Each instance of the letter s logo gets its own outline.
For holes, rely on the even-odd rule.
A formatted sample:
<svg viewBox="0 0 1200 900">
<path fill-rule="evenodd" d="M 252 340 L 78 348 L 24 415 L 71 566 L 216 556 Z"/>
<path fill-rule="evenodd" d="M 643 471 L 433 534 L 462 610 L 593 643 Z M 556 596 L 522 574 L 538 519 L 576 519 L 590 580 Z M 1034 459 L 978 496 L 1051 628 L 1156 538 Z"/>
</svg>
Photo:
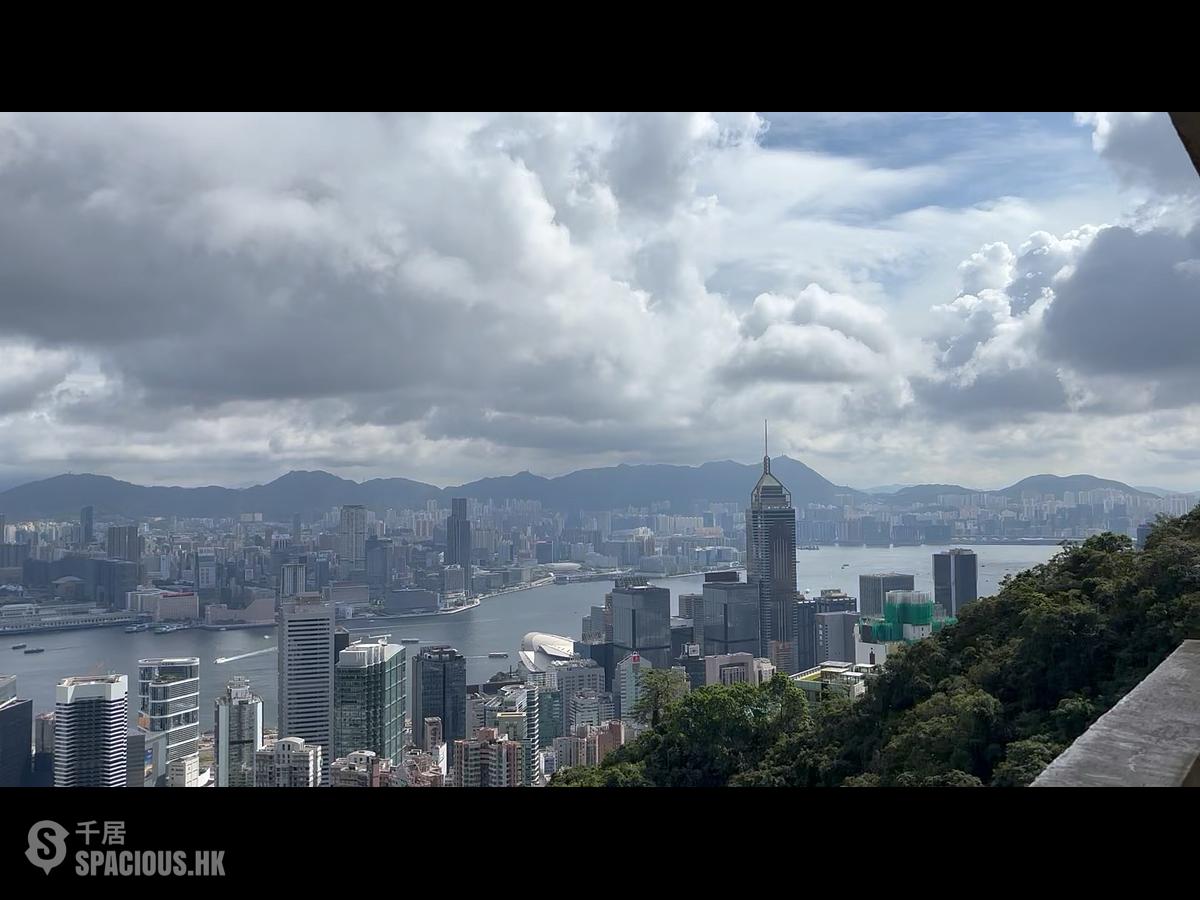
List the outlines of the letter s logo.
<svg viewBox="0 0 1200 900">
<path fill-rule="evenodd" d="M 29 847 L 25 854 L 31 863 L 42 870 L 48 875 L 53 868 L 62 863 L 66 855 L 66 847 L 65 840 L 69 832 L 58 823 L 50 820 L 43 820 L 34 824 L 28 834 Z"/>
</svg>

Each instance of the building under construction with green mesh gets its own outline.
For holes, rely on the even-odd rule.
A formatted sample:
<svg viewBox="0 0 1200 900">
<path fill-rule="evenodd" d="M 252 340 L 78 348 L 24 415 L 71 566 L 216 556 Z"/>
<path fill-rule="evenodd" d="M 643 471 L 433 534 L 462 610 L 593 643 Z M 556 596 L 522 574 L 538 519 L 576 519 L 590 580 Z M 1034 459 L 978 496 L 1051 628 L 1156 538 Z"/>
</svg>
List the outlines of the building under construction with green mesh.
<svg viewBox="0 0 1200 900">
<path fill-rule="evenodd" d="M 929 591 L 888 591 L 885 598 L 882 617 L 863 617 L 860 624 L 861 642 L 868 643 L 916 642 L 957 621 L 952 617 L 946 617 L 935 605 Z"/>
</svg>

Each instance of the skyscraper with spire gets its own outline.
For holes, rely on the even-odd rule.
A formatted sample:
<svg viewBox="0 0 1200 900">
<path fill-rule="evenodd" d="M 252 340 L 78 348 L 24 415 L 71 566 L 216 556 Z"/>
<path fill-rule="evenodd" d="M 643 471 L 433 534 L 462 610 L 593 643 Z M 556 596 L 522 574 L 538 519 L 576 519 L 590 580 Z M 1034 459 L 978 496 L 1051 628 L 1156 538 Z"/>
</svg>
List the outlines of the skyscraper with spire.
<svg viewBox="0 0 1200 900">
<path fill-rule="evenodd" d="M 752 492 L 746 515 L 747 553 L 747 581 L 759 583 L 760 601 L 761 655 L 770 659 L 781 671 L 792 672 L 794 668 L 792 606 L 796 599 L 796 520 L 790 492 L 771 472 L 765 421 L 763 471 Z"/>
</svg>

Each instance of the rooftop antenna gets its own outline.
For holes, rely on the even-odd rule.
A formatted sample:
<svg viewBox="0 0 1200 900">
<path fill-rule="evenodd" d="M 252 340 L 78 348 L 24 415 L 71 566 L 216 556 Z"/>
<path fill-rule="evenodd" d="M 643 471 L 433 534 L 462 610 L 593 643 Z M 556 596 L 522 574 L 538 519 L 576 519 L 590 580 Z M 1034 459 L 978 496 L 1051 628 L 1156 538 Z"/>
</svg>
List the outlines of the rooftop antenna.
<svg viewBox="0 0 1200 900">
<path fill-rule="evenodd" d="M 764 418 L 764 473 L 770 473 L 770 463 L 768 447 L 767 426 L 767 420 Z"/>
</svg>

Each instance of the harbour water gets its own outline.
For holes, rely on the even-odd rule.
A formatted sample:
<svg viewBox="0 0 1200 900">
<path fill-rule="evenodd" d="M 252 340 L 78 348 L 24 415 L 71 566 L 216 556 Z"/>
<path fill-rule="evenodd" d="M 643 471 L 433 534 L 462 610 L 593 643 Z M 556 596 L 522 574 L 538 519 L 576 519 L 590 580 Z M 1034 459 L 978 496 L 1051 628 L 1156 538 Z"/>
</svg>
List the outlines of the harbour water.
<svg viewBox="0 0 1200 900">
<path fill-rule="evenodd" d="M 126 634 L 121 627 L 16 636 L 0 647 L 0 674 L 16 674 L 18 696 L 33 698 L 35 713 L 53 710 L 55 682 L 64 676 L 112 672 L 128 674 L 131 682 L 131 718 L 136 705 L 137 659 L 147 657 L 198 656 L 201 661 L 200 693 L 203 729 L 212 729 L 213 702 L 231 676 L 244 675 L 264 701 L 264 719 L 269 726 L 276 722 L 277 669 L 275 627 L 217 631 L 191 629 L 162 635 L 149 632 Z M 393 641 L 412 637 L 424 644 L 448 643 L 468 657 L 468 683 L 477 683 L 516 664 L 521 638 L 533 630 L 578 638 L 582 617 L 601 604 L 611 584 L 600 581 L 548 586 L 496 596 L 461 614 L 383 623 L 373 629 L 366 621 L 345 623 L 353 633 L 391 633 Z M 891 571 L 914 574 L 917 590 L 932 590 L 932 554 L 942 547 L 911 546 L 890 548 L 824 547 L 816 551 L 798 551 L 798 589 L 811 594 L 825 588 L 839 588 L 857 597 L 859 574 Z M 1002 577 L 1048 560 L 1060 549 L 1055 546 L 998 546 L 974 547 L 979 556 L 979 588 L 981 596 L 993 595 Z M 703 575 L 654 580 L 671 589 L 673 609 L 677 611 L 679 593 L 700 593 Z M 46 651 L 30 655 L 9 647 L 19 641 Z M 508 652 L 508 659 L 488 659 L 488 652 Z M 409 643 L 404 646 L 410 659 L 420 645 Z"/>
</svg>

